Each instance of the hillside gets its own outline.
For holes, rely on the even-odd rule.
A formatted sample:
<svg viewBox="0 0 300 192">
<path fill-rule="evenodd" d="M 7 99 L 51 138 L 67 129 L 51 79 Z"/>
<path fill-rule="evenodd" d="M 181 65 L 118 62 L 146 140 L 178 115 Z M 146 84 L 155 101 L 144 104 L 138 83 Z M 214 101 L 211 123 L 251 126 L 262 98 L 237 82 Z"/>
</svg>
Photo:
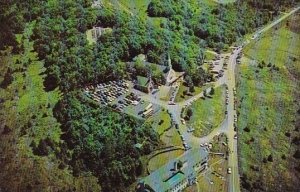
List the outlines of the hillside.
<svg viewBox="0 0 300 192">
<path fill-rule="evenodd" d="M 300 94 L 299 90 L 300 82 L 300 31 L 299 25 L 300 13 L 289 20 L 276 27 L 258 40 L 253 42 L 245 48 L 242 63 L 239 67 L 238 95 L 239 101 L 238 119 L 239 135 L 239 152 L 242 181 L 242 185 L 245 191 L 298 191 L 300 174 L 299 170 L 300 162 L 297 155 L 299 147 L 299 122 L 300 118 L 299 111 L 300 107 L 299 102 Z"/>
</svg>

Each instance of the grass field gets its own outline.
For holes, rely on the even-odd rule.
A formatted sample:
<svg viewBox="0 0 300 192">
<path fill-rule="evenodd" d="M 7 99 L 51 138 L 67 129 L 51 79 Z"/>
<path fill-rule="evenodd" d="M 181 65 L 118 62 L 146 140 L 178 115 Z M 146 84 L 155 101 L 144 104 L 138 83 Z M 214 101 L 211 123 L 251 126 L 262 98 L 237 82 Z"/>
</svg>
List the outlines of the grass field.
<svg viewBox="0 0 300 192">
<path fill-rule="evenodd" d="M 197 178 L 198 184 L 198 191 L 213 192 L 226 192 L 227 190 L 226 180 L 227 176 L 227 163 L 228 163 L 223 157 L 217 156 L 210 156 L 209 165 L 210 165 L 209 172 L 208 170 L 205 176 L 201 176 Z"/>
<path fill-rule="evenodd" d="M 195 87 L 195 91 L 196 92 L 192 93 L 192 96 L 184 95 L 183 93 L 184 91 L 188 91 L 189 89 L 190 88 L 181 84 L 179 87 L 179 89 L 175 98 L 175 102 L 179 102 L 189 99 L 195 95 L 196 95 L 202 92 L 206 87 L 207 86 L 200 87 L 196 87 L 195 85 L 194 89 Z"/>
<path fill-rule="evenodd" d="M 213 53 L 209 51 L 205 51 L 205 60 L 213 60 L 216 56 L 216 54 L 213 54 Z"/>
<path fill-rule="evenodd" d="M 150 159 L 148 163 L 148 169 L 150 172 L 154 171 L 159 168 L 168 163 L 169 161 L 182 155 L 185 152 L 182 150 L 173 150 L 175 151 L 171 151 L 159 154 Z"/>
<path fill-rule="evenodd" d="M 298 185 L 295 185 L 298 173 L 294 170 L 295 165 L 299 163 L 292 157 L 296 148 L 291 142 L 294 137 L 299 135 L 299 131 L 295 131 L 295 114 L 299 107 L 300 41 L 300 31 L 294 31 L 295 25 L 299 25 L 299 14 L 295 22 L 291 22 L 289 27 L 284 24 L 264 35 L 260 40 L 253 42 L 244 49 L 244 57 L 239 68 L 239 73 L 237 93 L 239 102 L 238 116 L 239 138 L 239 157 L 242 179 L 242 184 L 245 191 L 296 191 Z M 257 65 L 263 61 L 265 64 Z"/>
<path fill-rule="evenodd" d="M 191 107 L 193 112 L 193 114 L 189 122 L 188 123 L 191 127 L 195 128 L 194 135 L 198 137 L 206 135 L 221 124 L 225 117 L 225 87 L 223 86 L 215 89 L 215 92 L 213 96 L 212 94 L 212 98 L 208 98 L 207 96 L 205 100 L 200 99 L 193 103 Z"/>
<path fill-rule="evenodd" d="M 171 120 L 170 115 L 165 111 L 167 110 L 162 110 L 157 114 L 151 117 L 146 121 L 149 121 L 152 125 L 153 129 L 160 135 L 162 135 L 169 127 L 170 129 L 171 124 Z M 160 122 L 163 121 L 162 123 Z"/>
<path fill-rule="evenodd" d="M 174 127 L 170 129 L 162 134 L 160 138 L 162 141 L 164 143 L 168 146 L 177 146 L 182 147 L 182 141 L 179 134 L 175 128 Z"/>
</svg>

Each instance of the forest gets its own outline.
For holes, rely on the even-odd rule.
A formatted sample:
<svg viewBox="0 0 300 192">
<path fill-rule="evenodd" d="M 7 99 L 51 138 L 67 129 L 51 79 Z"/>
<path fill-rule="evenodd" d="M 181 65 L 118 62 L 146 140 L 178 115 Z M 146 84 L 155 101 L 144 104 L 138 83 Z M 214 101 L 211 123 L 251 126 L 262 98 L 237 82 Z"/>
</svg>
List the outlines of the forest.
<svg viewBox="0 0 300 192">
<path fill-rule="evenodd" d="M 148 6 L 147 11 L 149 18 L 160 17 L 166 18 L 158 27 L 138 15 L 131 15 L 117 8 L 107 7 L 97 9 L 91 8 L 92 0 L 59 0 L 37 1 L 5 0 L 0 2 L 0 158 L 0 190 L 7 191 L 101 191 L 122 191 L 136 180 L 142 170 L 140 158 L 156 149 L 160 142 L 158 136 L 149 125 L 128 115 L 117 113 L 106 107 L 101 107 L 85 98 L 80 89 L 86 85 L 123 78 L 130 78 L 126 71 L 128 62 L 141 53 L 145 54 L 150 62 L 167 66 L 167 55 L 170 54 L 173 68 L 177 71 L 185 71 L 192 85 L 202 85 L 208 76 L 200 67 L 203 63 L 205 49 L 212 49 L 218 52 L 224 51 L 241 37 L 266 23 L 279 14 L 280 8 L 291 4 L 278 1 L 238 1 L 233 4 L 212 6 L 202 3 L 200 9 L 196 8 L 195 1 L 173 0 L 152 0 Z M 111 27 L 113 32 L 101 36 L 95 45 L 88 44 L 85 32 L 93 26 Z M 145 142 L 141 149 L 136 149 L 134 144 Z M 146 70 L 136 64 L 135 68 L 141 71 Z M 161 76 L 157 74 L 157 82 Z"/>
</svg>

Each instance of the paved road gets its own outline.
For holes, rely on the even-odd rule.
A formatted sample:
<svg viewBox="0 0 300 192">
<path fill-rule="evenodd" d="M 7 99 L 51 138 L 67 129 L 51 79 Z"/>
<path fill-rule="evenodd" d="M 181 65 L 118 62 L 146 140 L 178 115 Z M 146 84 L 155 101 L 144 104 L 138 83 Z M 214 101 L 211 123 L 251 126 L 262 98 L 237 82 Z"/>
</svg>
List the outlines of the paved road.
<svg viewBox="0 0 300 192">
<path fill-rule="evenodd" d="M 260 34 L 265 32 L 273 27 L 287 18 L 299 10 L 300 10 L 300 6 L 298 6 L 288 13 L 286 13 L 281 17 L 267 26 L 257 32 L 256 34 Z"/>
<path fill-rule="evenodd" d="M 236 116 L 236 112 L 234 109 L 234 94 L 233 90 L 235 87 L 235 73 L 236 59 L 241 49 L 236 49 L 230 57 L 228 65 L 227 77 L 228 94 L 229 98 L 229 102 L 227 106 L 228 115 L 227 128 L 226 132 L 228 139 L 228 146 L 230 151 L 228 161 L 228 166 L 232 169 L 232 173 L 230 174 L 229 181 L 230 184 L 228 185 L 229 189 L 228 191 L 233 192 L 240 191 L 239 175 L 238 168 L 238 161 L 237 146 L 237 142 L 234 138 L 235 133 L 233 123 L 234 125 L 234 116 Z"/>
</svg>

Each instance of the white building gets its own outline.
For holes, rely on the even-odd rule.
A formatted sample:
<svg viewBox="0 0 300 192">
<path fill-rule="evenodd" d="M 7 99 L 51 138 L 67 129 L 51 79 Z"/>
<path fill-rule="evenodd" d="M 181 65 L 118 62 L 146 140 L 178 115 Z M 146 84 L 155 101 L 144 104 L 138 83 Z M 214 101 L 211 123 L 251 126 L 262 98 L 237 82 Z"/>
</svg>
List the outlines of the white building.
<svg viewBox="0 0 300 192">
<path fill-rule="evenodd" d="M 203 148 L 197 148 L 188 151 L 178 158 L 174 159 L 170 161 L 165 165 L 151 173 L 150 175 L 146 177 L 138 184 L 137 188 L 137 192 L 178 192 L 183 191 L 186 187 L 195 183 L 197 175 L 201 172 L 206 169 L 207 165 L 208 157 L 208 151 Z"/>
</svg>

